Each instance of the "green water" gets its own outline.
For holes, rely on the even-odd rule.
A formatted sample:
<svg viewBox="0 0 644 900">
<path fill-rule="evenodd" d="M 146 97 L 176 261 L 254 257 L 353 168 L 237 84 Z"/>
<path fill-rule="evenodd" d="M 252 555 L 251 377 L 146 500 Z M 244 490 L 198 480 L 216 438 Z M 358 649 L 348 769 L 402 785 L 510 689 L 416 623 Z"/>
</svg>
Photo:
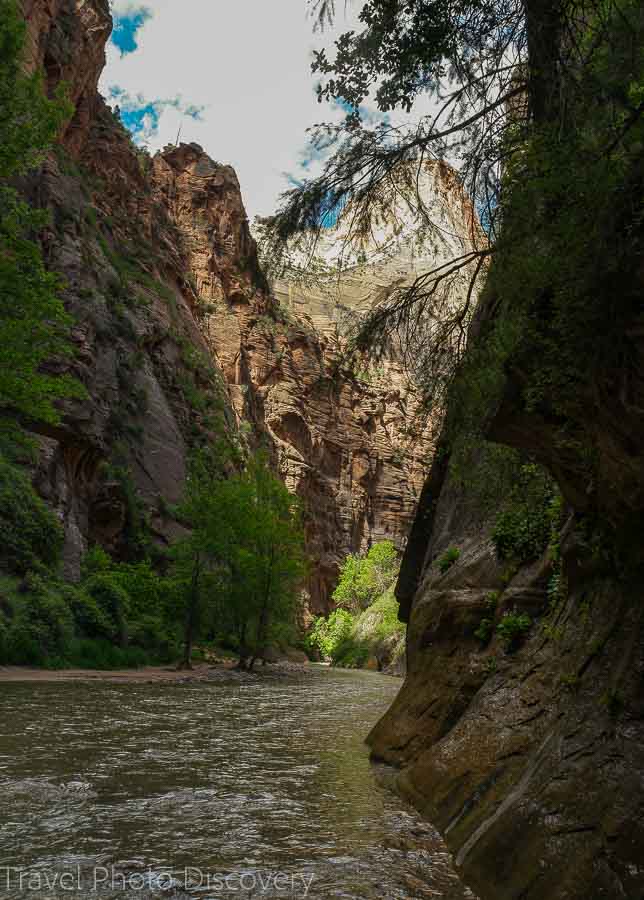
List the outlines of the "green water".
<svg viewBox="0 0 644 900">
<path fill-rule="evenodd" d="M 401 682 L 378 674 L 314 668 L 311 674 L 259 677 L 239 683 L 131 684 L 85 683 L 13 683 L 0 686 L 4 728 L 0 741 L 0 898 L 174 898 L 255 897 L 364 898 L 471 897 L 451 870 L 449 858 L 437 835 L 395 796 L 380 786 L 362 739 L 395 696 Z"/>
</svg>

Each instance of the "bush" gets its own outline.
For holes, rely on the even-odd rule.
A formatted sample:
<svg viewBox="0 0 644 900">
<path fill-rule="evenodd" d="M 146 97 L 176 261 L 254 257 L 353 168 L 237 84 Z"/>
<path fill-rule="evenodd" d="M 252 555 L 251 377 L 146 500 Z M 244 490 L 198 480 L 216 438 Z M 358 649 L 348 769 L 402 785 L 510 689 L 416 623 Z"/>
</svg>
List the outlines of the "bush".
<svg viewBox="0 0 644 900">
<path fill-rule="evenodd" d="M 102 547 L 95 545 L 86 552 L 81 562 L 81 574 L 83 578 L 87 578 L 97 573 L 109 571 L 112 568 L 113 562 L 110 556 Z"/>
<path fill-rule="evenodd" d="M 482 619 L 473 635 L 486 645 L 490 641 L 494 628 L 494 615 L 500 595 L 498 591 L 491 591 L 486 594 L 485 601 L 485 606 L 488 611 L 488 615 Z"/>
<path fill-rule="evenodd" d="M 131 623 L 129 630 L 129 641 L 131 646 L 140 648 L 160 661 L 168 662 L 179 656 L 180 648 L 176 635 L 167 626 L 162 620 L 153 616 L 145 616 Z"/>
<path fill-rule="evenodd" d="M 35 491 L 30 480 L 22 469 L 0 458 L 0 560 L 9 570 L 24 574 L 31 568 L 40 565 L 52 567 L 58 564 L 63 543 L 63 533 L 59 522 Z"/>
<path fill-rule="evenodd" d="M 490 641 L 494 628 L 494 621 L 490 618 L 485 617 L 481 621 L 478 627 L 474 633 L 474 636 L 484 644 L 486 644 Z"/>
<path fill-rule="evenodd" d="M 550 540 L 553 526 L 553 515 L 561 511 L 560 501 L 553 482 L 549 475 L 536 464 L 522 465 L 518 482 L 513 490 L 508 505 L 497 518 L 492 534 L 492 539 L 499 559 L 511 559 L 521 563 L 526 563 L 536 559 L 543 554 Z"/>
<path fill-rule="evenodd" d="M 142 648 L 128 647 L 118 647 L 106 640 L 94 640 L 83 638 L 72 640 L 64 655 L 64 664 L 70 666 L 97 670 L 104 669 L 108 670 L 112 669 L 129 668 L 147 665 L 151 660 Z"/>
<path fill-rule="evenodd" d="M 127 626 L 126 621 L 130 605 L 130 599 L 128 595 L 112 572 L 93 575 L 85 582 L 84 589 L 96 602 L 101 611 L 106 617 L 110 625 L 110 637 L 115 640 L 123 647 L 127 641 Z"/>
<path fill-rule="evenodd" d="M 497 632 L 508 650 L 513 649 L 525 636 L 532 626 L 532 619 L 526 613 L 520 614 L 516 612 L 506 613 L 497 625 Z"/>
<path fill-rule="evenodd" d="M 369 645 L 365 642 L 357 642 L 349 636 L 337 646 L 336 651 L 332 659 L 333 664 L 340 667 L 349 668 L 361 668 L 365 666 L 371 655 L 371 651 Z"/>
<path fill-rule="evenodd" d="M 163 601 L 168 592 L 168 587 L 163 582 L 162 578 L 153 569 L 149 561 L 139 563 L 123 564 L 113 567 L 111 574 L 115 582 L 129 595 L 130 601 L 129 610 L 132 617 L 136 619 L 140 616 L 158 616 L 162 611 Z"/>
<path fill-rule="evenodd" d="M 337 652 L 339 646 L 349 637 L 354 620 L 353 616 L 347 610 L 340 608 L 330 614 L 328 618 L 321 617 L 316 620 L 308 638 L 308 642 L 310 646 L 318 648 L 323 658 L 333 659 Z"/>
<path fill-rule="evenodd" d="M 73 617 L 64 597 L 40 576 L 30 573 L 26 578 L 20 593 L 13 598 L 13 615 L 6 629 L 5 644 L 5 661 L 10 664 L 21 664 L 42 665 L 48 657 L 61 655 L 73 637 L 74 631 Z"/>
<path fill-rule="evenodd" d="M 372 546 L 365 557 L 351 554 L 346 558 L 341 570 L 339 582 L 333 594 L 333 599 L 339 606 L 343 606 L 354 612 L 367 607 L 394 582 L 398 571 L 398 554 L 392 541 L 384 541 Z"/>
<path fill-rule="evenodd" d="M 406 626 L 398 619 L 399 605 L 392 588 L 376 600 L 361 618 L 365 620 L 371 618 L 375 626 L 373 630 L 377 638 L 385 640 L 396 634 L 403 634 Z M 360 629 L 359 621 L 356 628 Z"/>
<path fill-rule="evenodd" d="M 99 603 L 96 598 L 86 590 L 81 588 L 71 588 L 67 593 L 68 600 L 78 632 L 90 638 L 113 638 L 115 629 L 114 622 L 112 618 Z"/>
<path fill-rule="evenodd" d="M 179 654 L 176 626 L 165 598 L 169 594 L 163 581 L 152 569 L 149 563 L 117 564 L 100 548 L 95 548 L 86 555 L 82 565 L 83 580 L 80 585 L 65 584 L 43 571 L 27 573 L 22 583 L 18 577 L 6 576 L 0 580 L 0 664 L 32 665 L 56 668 L 71 665 L 93 668 L 119 668 L 153 662 L 168 662 Z"/>
<path fill-rule="evenodd" d="M 451 547 L 437 559 L 437 565 L 441 573 L 444 574 L 455 564 L 460 557 L 460 549 L 455 547 Z"/>
<path fill-rule="evenodd" d="M 318 619 L 309 638 L 309 643 L 319 647 L 325 657 L 330 658 L 333 665 L 350 668 L 359 668 L 364 666 L 370 658 L 375 657 L 379 660 L 379 665 L 386 661 L 390 661 L 404 643 L 405 625 L 398 620 L 398 605 L 391 587 L 366 609 L 353 618 L 346 610 L 339 609 L 332 613 L 328 619 Z"/>
</svg>

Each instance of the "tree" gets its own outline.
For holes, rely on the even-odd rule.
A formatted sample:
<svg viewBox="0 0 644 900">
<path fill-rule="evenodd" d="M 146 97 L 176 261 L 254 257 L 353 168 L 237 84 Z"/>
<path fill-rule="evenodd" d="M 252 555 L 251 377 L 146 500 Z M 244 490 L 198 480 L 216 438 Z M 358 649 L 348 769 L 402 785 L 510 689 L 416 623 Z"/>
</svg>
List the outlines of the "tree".
<svg viewBox="0 0 644 900">
<path fill-rule="evenodd" d="M 635 158 L 644 106 L 641 97 L 642 74 L 641 51 L 642 23 L 641 5 L 633 0 L 384 0 L 366 0 L 359 14 L 361 27 L 340 36 L 333 59 L 325 49 L 315 55 L 313 70 L 320 79 L 319 100 L 341 105 L 349 111 L 343 125 L 319 125 L 312 133 L 313 144 L 329 154 L 320 174 L 283 195 L 279 211 L 266 228 L 265 254 L 277 260 L 294 246 L 315 247 L 330 214 L 337 214 L 344 243 L 359 247 L 401 198 L 421 220 L 418 238 L 427 242 L 438 229 L 419 187 L 427 160 L 451 159 L 458 167 L 460 181 L 482 219 L 486 235 L 473 234 L 473 249 L 403 285 L 392 283 L 358 325 L 352 342 L 358 351 L 386 352 L 393 342 L 410 348 L 407 357 L 435 413 L 439 413 L 464 358 L 467 334 L 481 280 L 489 270 L 486 260 L 532 258 L 545 247 L 554 212 L 572 206 L 568 181 L 556 178 L 562 163 L 575 162 L 593 184 L 593 162 L 597 157 L 619 163 L 625 152 Z M 322 28 L 336 12 L 334 0 L 310 0 Z M 470 286 L 456 305 L 448 286 L 465 274 Z M 382 114 L 380 122 L 363 115 L 368 97 Z M 420 99 L 429 100 L 430 110 L 411 119 Z M 390 116 L 395 110 L 404 115 L 395 123 Z"/>
<path fill-rule="evenodd" d="M 248 667 L 252 669 L 257 659 L 268 643 L 272 630 L 282 623 L 294 621 L 296 592 L 305 574 L 304 540 L 299 507 L 296 499 L 271 471 L 265 454 L 258 454 L 251 459 L 245 472 L 235 487 L 242 499 L 243 525 L 238 534 L 235 574 L 238 590 L 243 587 L 243 605 L 246 615 L 245 620 L 253 625 L 253 636 Z M 240 660 L 242 667 L 247 664 L 243 654 Z"/>
<path fill-rule="evenodd" d="M 63 99 L 62 89 L 53 101 L 45 96 L 41 74 L 24 75 L 21 69 L 26 27 L 15 0 L 0 0 L 0 414 L 48 423 L 56 422 L 60 416 L 54 402 L 66 396 L 83 394 L 75 379 L 47 374 L 42 367 L 49 359 L 71 355 L 71 346 L 68 337 L 70 322 L 60 298 L 61 283 L 59 277 L 45 270 L 40 247 L 32 237 L 47 221 L 46 215 L 32 208 L 20 199 L 12 182 L 39 163 L 56 138 L 62 124 L 71 112 L 71 105 Z"/>
<path fill-rule="evenodd" d="M 176 512 L 188 529 L 188 534 L 171 547 L 171 576 L 177 615 L 183 618 L 183 652 L 180 666 L 190 670 L 194 643 L 201 632 L 208 612 L 212 612 L 219 595 L 221 566 L 218 556 L 218 533 L 220 517 L 219 499 L 223 474 L 221 462 L 210 453 L 201 450 L 192 458 L 186 484 L 183 501 Z"/>
<path fill-rule="evenodd" d="M 193 459 L 180 514 L 191 532 L 173 547 L 173 578 L 184 625 L 184 648 L 182 666 L 189 668 L 194 643 L 207 625 L 233 628 L 239 638 L 240 668 L 252 668 L 270 638 L 272 629 L 294 618 L 296 591 L 305 571 L 302 529 L 297 501 L 271 470 L 265 456 L 261 454 L 251 457 L 242 473 L 231 475 L 225 473 L 223 463 L 204 451 Z"/>
<path fill-rule="evenodd" d="M 394 582 L 398 569 L 398 554 L 392 541 L 383 541 L 372 546 L 364 557 L 349 555 L 343 563 L 338 584 L 333 594 L 333 599 L 338 606 L 342 606 L 355 613 L 366 608 Z"/>
</svg>

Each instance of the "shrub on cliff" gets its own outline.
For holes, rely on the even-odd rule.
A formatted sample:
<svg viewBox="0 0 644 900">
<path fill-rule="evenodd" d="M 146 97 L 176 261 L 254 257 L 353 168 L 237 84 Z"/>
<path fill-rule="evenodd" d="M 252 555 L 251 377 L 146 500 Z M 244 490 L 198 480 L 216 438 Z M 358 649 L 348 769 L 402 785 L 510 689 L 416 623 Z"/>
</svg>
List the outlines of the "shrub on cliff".
<svg viewBox="0 0 644 900">
<path fill-rule="evenodd" d="M 499 559 L 509 559 L 522 564 L 538 558 L 544 552 L 550 540 L 553 529 L 553 516 L 560 516 L 560 508 L 559 497 L 553 480 L 543 468 L 534 464 L 525 464 L 520 470 L 518 478 L 512 487 L 510 496 L 505 507 L 498 516 L 492 534 L 492 539 Z"/>
<path fill-rule="evenodd" d="M 532 625 L 532 619 L 525 613 L 519 613 L 515 610 L 512 612 L 506 612 L 498 624 L 496 630 L 508 651 L 513 650 L 527 634 Z"/>
<path fill-rule="evenodd" d="M 61 527 L 55 516 L 35 492 L 30 480 L 23 471 L 0 457 L 0 564 L 12 571 L 24 574 L 28 569 L 38 565 L 55 566 L 58 561 L 62 547 L 63 536 Z"/>
</svg>

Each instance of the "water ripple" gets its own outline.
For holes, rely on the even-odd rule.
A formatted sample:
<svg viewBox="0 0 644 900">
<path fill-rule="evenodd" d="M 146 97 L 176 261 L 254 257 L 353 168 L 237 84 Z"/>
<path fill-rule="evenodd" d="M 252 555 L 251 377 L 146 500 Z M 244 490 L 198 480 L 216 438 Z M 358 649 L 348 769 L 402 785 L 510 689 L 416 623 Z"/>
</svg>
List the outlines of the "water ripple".
<svg viewBox="0 0 644 900">
<path fill-rule="evenodd" d="M 12 725 L 0 738 L 0 896 L 5 900 L 44 898 L 180 898 L 263 897 L 368 898 L 372 900 L 408 900 L 420 897 L 473 898 L 454 875 L 449 856 L 435 831 L 377 782 L 362 742 L 365 735 L 393 698 L 400 684 L 379 674 L 318 670 L 313 675 L 254 679 L 250 683 L 136 684 L 3 684 L 2 719 Z M 23 867 L 23 884 L 6 877 L 7 867 Z M 65 873 L 75 875 L 74 891 L 54 880 Z M 49 881 L 35 893 L 37 878 Z"/>
</svg>

